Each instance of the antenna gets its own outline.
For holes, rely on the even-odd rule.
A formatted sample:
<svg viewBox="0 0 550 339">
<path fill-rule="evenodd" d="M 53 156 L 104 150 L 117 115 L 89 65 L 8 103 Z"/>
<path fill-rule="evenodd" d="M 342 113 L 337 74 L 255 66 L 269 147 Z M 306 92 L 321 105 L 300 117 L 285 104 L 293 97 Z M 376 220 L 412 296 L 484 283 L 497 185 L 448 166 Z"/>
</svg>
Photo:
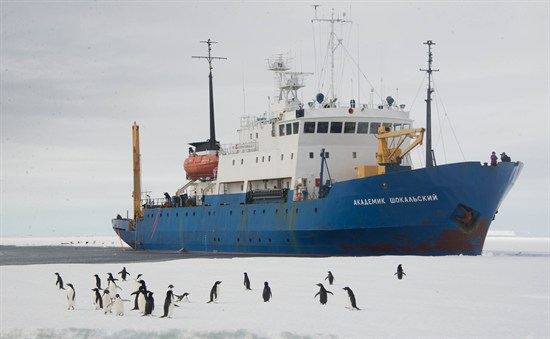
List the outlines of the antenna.
<svg viewBox="0 0 550 339">
<path fill-rule="evenodd" d="M 217 59 L 222 59 L 224 60 L 228 58 L 222 57 L 215 57 L 211 56 L 211 45 L 218 42 L 211 41 L 211 38 L 206 41 L 199 41 L 202 43 L 206 43 L 208 46 L 208 56 L 192 56 L 192 58 L 205 59 L 209 62 L 209 95 L 210 117 L 210 129 L 209 150 L 217 150 L 217 143 L 215 135 L 215 130 L 214 107 L 213 92 L 212 71 L 213 67 L 212 66 L 212 60 Z"/>
<path fill-rule="evenodd" d="M 329 22 L 331 26 L 330 31 L 330 36 L 329 45 L 331 60 L 331 71 L 330 92 L 331 98 L 334 104 L 335 99 L 334 88 L 334 53 L 336 49 L 341 43 L 343 39 L 337 39 L 338 43 L 335 47 L 334 41 L 335 37 L 334 28 L 334 23 L 338 22 L 339 23 L 351 23 L 351 21 L 346 19 L 334 18 L 334 7 L 332 10 L 331 19 L 318 19 L 317 16 L 311 22 L 317 21 L 322 22 Z M 316 6 L 319 6 L 318 5 L 314 5 L 316 11 Z"/>
<path fill-rule="evenodd" d="M 433 153 L 431 143 L 431 95 L 434 91 L 431 86 L 432 78 L 432 72 L 440 71 L 432 69 L 432 55 L 431 46 L 436 44 L 431 40 L 429 40 L 423 44 L 428 45 L 428 69 L 420 69 L 420 71 L 427 72 L 428 76 L 428 84 L 426 104 L 426 167 L 431 167 L 434 165 L 433 158 Z"/>
</svg>

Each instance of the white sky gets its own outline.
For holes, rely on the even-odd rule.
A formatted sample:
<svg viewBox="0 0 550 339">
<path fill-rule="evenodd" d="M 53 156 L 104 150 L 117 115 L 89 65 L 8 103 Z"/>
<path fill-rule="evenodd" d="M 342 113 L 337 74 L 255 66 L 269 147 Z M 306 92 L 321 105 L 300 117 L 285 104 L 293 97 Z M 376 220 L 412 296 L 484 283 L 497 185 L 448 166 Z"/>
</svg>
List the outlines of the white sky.
<svg viewBox="0 0 550 339">
<path fill-rule="evenodd" d="M 235 142 L 241 114 L 259 115 L 267 110 L 268 96 L 273 96 L 273 75 L 266 70 L 266 59 L 277 53 L 287 53 L 294 58 L 295 70 L 318 73 L 321 58 L 313 53 L 321 47 L 319 36 L 326 30 L 310 20 L 315 16 L 311 2 L 170 2 L 58 1 L 1 2 L 1 235 L 24 234 L 41 235 L 111 233 L 110 218 L 131 209 L 132 174 L 131 151 L 131 124 L 137 120 L 141 130 L 142 186 L 158 198 L 166 191 L 173 192 L 184 183 L 183 159 L 187 156 L 187 143 L 208 138 L 207 62 L 190 58 L 207 53 L 205 45 L 198 42 L 209 38 L 220 43 L 212 47 L 215 55 L 229 58 L 214 63 L 214 85 L 217 137 L 223 143 Z M 469 160 L 488 161 L 491 151 L 505 152 L 526 164 L 520 178 L 501 207 L 492 228 L 541 235 L 549 234 L 549 5 L 547 1 L 485 2 L 391 2 L 360 1 L 349 3 L 321 3 L 317 17 L 328 17 L 332 8 L 354 21 L 340 33 L 351 56 L 357 60 L 376 92 L 395 97 L 409 108 L 417 126 L 424 126 L 425 83 L 419 68 L 426 68 L 426 39 L 434 40 L 435 90 L 434 146 L 438 163 Z M 339 96 L 344 103 L 357 95 L 357 78 L 350 79 L 342 72 L 338 75 Z M 317 94 L 317 77 L 311 76 L 303 93 L 305 103 Z M 367 102 L 370 85 L 361 78 L 361 101 Z M 357 75 L 356 66 L 350 63 L 351 74 Z"/>
</svg>

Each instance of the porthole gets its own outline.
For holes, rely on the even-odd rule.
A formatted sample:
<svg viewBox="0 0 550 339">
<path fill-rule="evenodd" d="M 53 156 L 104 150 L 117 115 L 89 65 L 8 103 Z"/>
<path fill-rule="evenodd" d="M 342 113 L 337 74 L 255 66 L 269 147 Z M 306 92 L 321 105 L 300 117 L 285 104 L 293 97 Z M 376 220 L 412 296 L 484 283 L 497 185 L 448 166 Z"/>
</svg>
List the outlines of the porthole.
<svg viewBox="0 0 550 339">
<path fill-rule="evenodd" d="M 386 189 L 388 188 L 388 184 L 384 182 L 381 184 L 381 188 L 385 190 Z"/>
</svg>

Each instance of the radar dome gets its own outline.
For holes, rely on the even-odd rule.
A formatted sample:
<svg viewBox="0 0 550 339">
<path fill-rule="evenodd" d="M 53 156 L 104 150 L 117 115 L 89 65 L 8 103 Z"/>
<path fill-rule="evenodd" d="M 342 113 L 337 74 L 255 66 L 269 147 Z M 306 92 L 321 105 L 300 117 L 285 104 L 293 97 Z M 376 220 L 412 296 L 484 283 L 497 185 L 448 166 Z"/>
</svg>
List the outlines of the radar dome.
<svg viewBox="0 0 550 339">
<path fill-rule="evenodd" d="M 316 100 L 318 103 L 322 103 L 323 102 L 325 97 L 324 96 L 322 93 L 318 93 L 316 96 Z"/>
</svg>

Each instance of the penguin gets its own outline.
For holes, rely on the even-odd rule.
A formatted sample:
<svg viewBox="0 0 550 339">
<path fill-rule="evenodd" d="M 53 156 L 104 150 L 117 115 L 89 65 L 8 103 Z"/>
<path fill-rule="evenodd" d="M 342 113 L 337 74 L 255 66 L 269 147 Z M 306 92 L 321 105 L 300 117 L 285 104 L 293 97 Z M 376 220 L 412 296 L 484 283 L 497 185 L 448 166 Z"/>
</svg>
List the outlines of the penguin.
<svg viewBox="0 0 550 339">
<path fill-rule="evenodd" d="M 145 308 L 143 316 L 152 315 L 153 309 L 154 311 L 154 303 L 153 292 L 149 291 L 148 292 L 146 300 Z"/>
<path fill-rule="evenodd" d="M 116 279 L 112 280 L 108 280 L 108 285 L 106 290 L 108 289 L 111 294 L 112 295 L 116 295 L 117 289 L 121 289 L 120 287 L 116 285 L 115 280 L 118 280 Z"/>
<path fill-rule="evenodd" d="M 75 308 L 75 293 L 74 286 L 70 283 L 65 284 L 70 288 L 68 289 L 67 290 L 67 294 L 68 310 L 74 310 Z"/>
<path fill-rule="evenodd" d="M 147 297 L 147 292 L 149 292 L 141 287 L 139 292 L 138 295 L 138 308 L 140 313 L 144 313 L 145 312 Z"/>
<path fill-rule="evenodd" d="M 176 302 L 181 302 L 181 301 L 185 302 L 189 302 L 188 298 L 189 294 L 189 293 L 186 292 L 181 295 L 175 295 L 175 294 L 173 295 L 177 298 Z"/>
<path fill-rule="evenodd" d="M 63 281 L 59 273 L 57 272 L 55 273 L 54 273 L 57 277 L 56 282 L 56 286 L 59 288 L 57 289 L 61 289 L 65 290 L 64 286 Z"/>
<path fill-rule="evenodd" d="M 120 274 L 123 281 L 126 281 L 126 277 L 130 275 L 130 273 L 125 269 L 127 268 L 123 267 L 122 271 L 118 272 L 118 274 Z"/>
<path fill-rule="evenodd" d="M 112 313 L 112 310 L 111 310 L 113 306 L 111 298 L 109 289 L 105 289 L 103 293 L 102 302 L 104 306 L 104 314 L 111 313 Z"/>
<path fill-rule="evenodd" d="M 251 290 L 250 285 L 250 281 L 248 276 L 246 272 L 244 272 L 244 285 L 246 290 Z"/>
<path fill-rule="evenodd" d="M 116 294 L 116 297 L 114 302 L 115 314 L 117 316 L 123 316 L 124 314 L 124 302 L 121 298 L 119 294 Z"/>
<path fill-rule="evenodd" d="M 161 319 L 166 317 L 171 318 L 173 313 L 174 307 L 174 295 L 172 290 L 168 289 L 166 292 L 166 295 L 164 303 L 164 313 L 162 317 L 161 315 Z"/>
<path fill-rule="evenodd" d="M 264 286 L 262 295 L 264 302 L 268 302 L 272 296 L 272 293 L 267 281 L 265 283 L 264 281 Z"/>
<path fill-rule="evenodd" d="M 211 287 L 210 296 L 210 301 L 206 302 L 208 303 L 215 302 L 216 304 L 220 293 L 220 289 L 219 284 L 221 284 L 221 281 L 216 281 L 212 288 Z"/>
<path fill-rule="evenodd" d="M 94 277 L 95 277 L 95 281 L 96 287 L 100 290 L 102 290 L 101 284 L 101 280 L 98 274 L 95 274 Z"/>
<path fill-rule="evenodd" d="M 328 278 L 329 285 L 332 285 L 334 280 L 335 280 L 333 275 L 330 270 L 329 272 L 328 270 L 328 274 L 326 278 L 324 279 L 327 280 Z"/>
<path fill-rule="evenodd" d="M 315 298 L 318 294 L 320 297 L 320 302 L 323 306 L 324 305 L 326 304 L 328 300 L 327 293 L 334 294 L 330 291 L 326 290 L 322 284 L 321 283 L 315 284 L 320 287 L 319 293 L 318 291 L 314 297 Z"/>
<path fill-rule="evenodd" d="M 139 302 L 138 302 L 140 294 L 143 289 L 144 288 L 140 286 L 137 291 L 135 291 L 130 295 L 135 295 L 134 304 L 134 308 L 131 309 L 133 310 L 139 310 Z"/>
<path fill-rule="evenodd" d="M 94 291 L 93 302 L 96 307 L 96 310 L 101 309 L 103 309 L 103 303 L 101 295 L 99 291 L 99 289 L 95 288 L 91 290 Z"/>
<path fill-rule="evenodd" d="M 107 273 L 108 275 L 107 281 L 109 282 L 110 281 L 114 281 L 119 279 L 114 278 L 112 274 L 113 273 Z"/>
<path fill-rule="evenodd" d="M 355 296 L 352 290 L 348 287 L 344 287 L 343 290 L 346 290 L 348 295 L 348 299 L 350 306 L 349 308 L 353 310 L 353 309 L 360 310 L 357 306 Z"/>
<path fill-rule="evenodd" d="M 397 272 L 393 274 L 397 276 L 400 281 L 403 277 L 403 275 L 406 275 L 405 272 L 404 272 L 401 264 L 399 264 L 397 268 Z"/>
</svg>

